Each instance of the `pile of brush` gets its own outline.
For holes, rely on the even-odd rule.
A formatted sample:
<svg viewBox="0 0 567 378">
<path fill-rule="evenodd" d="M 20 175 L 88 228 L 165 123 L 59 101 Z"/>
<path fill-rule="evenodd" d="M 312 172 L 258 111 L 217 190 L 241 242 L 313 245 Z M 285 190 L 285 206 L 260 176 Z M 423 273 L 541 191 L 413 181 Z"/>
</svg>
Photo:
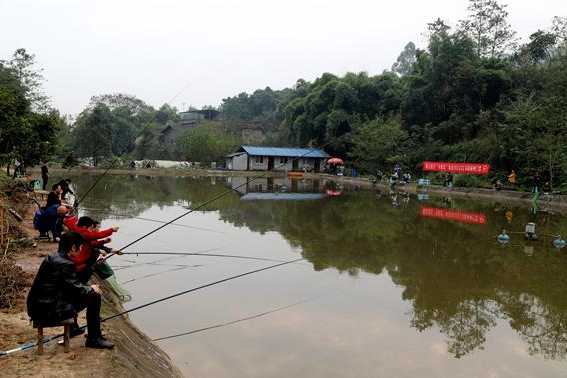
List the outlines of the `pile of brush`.
<svg viewBox="0 0 567 378">
<path fill-rule="evenodd" d="M 17 244 L 13 238 L 20 236 L 21 231 L 13 220 L 13 216 L 5 206 L 5 199 L 0 196 L 0 309 L 6 308 L 10 308 L 14 305 L 16 300 L 23 290 L 26 282 L 22 269 L 15 264 L 11 255 Z"/>
<path fill-rule="evenodd" d="M 15 303 L 18 297 L 22 292 L 25 287 L 26 282 L 24 277 L 23 270 L 15 264 L 13 260 L 7 256 L 2 256 L 0 259 L 0 309 L 7 308 L 11 308 Z"/>
</svg>

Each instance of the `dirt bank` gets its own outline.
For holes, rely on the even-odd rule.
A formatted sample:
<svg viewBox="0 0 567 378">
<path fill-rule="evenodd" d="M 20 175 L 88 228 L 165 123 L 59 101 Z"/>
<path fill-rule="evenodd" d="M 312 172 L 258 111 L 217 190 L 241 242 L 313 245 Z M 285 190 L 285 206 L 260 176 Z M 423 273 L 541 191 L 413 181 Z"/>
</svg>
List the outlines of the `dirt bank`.
<svg viewBox="0 0 567 378">
<path fill-rule="evenodd" d="M 18 352 L 8 357 L 0 357 L 0 375 L 14 377 L 32 376 L 37 377 L 92 377 L 96 376 L 133 377 L 182 377 L 180 371 L 174 366 L 169 357 L 146 336 L 130 323 L 127 317 L 120 317 L 103 324 L 103 333 L 116 344 L 114 350 L 95 350 L 84 348 L 84 337 L 80 336 L 71 340 L 71 352 L 66 354 L 56 342 L 46 346 L 45 355 L 37 356 L 35 349 L 23 352 Z M 36 339 L 36 332 L 29 323 L 25 308 L 25 298 L 36 271 L 44 257 L 56 249 L 56 244 L 48 242 L 41 242 L 34 246 L 24 247 L 12 252 L 9 257 L 21 271 L 25 283 L 24 287 L 16 297 L 12 308 L 0 310 L 0 350 L 7 350 Z M 103 284 L 103 315 L 109 315 L 121 311 L 122 307 L 116 296 Z M 33 207 L 25 204 L 23 211 L 20 207 L 20 212 L 24 217 L 24 221 L 20 223 L 20 229 L 29 236 L 33 234 L 31 216 Z M 61 333 L 60 328 L 46 330 L 48 335 Z M 84 313 L 80 323 L 85 324 Z"/>
</svg>

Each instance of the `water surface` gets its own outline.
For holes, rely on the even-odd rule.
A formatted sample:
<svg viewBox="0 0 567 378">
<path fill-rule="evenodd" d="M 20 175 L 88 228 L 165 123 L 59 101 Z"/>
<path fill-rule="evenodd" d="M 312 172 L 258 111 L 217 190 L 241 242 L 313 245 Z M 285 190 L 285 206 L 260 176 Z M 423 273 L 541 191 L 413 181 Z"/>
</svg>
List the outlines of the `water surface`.
<svg viewBox="0 0 567 378">
<path fill-rule="evenodd" d="M 246 184 L 246 178 L 192 178 L 106 176 L 83 204 L 85 213 L 122 227 L 112 243 L 120 247 L 160 225 L 154 220 L 169 220 L 222 192 L 231 191 L 226 196 L 127 249 L 132 252 L 204 252 L 252 256 L 280 260 L 304 257 L 303 261 L 217 285 L 131 313 L 132 320 L 153 339 L 222 323 L 305 301 L 272 314 L 221 328 L 158 342 L 188 377 L 562 377 L 566 376 L 567 333 L 567 251 L 553 248 L 549 235 L 567 232 L 567 224 L 561 215 L 548 213 L 532 214 L 529 209 L 505 203 L 476 202 L 469 200 L 363 191 L 322 181 L 260 180 Z M 127 256 L 112 258 L 119 281 L 132 293 L 133 299 L 124 306 L 130 308 L 170 294 L 271 264 L 272 262 L 198 256 Z M 527 243 L 519 232 L 530 222 L 536 222 L 540 240 Z M 86 190 L 96 177 L 86 176 L 73 178 L 79 192 Z M 507 246 L 498 245 L 496 237 L 504 227 L 511 232 L 512 240 Z"/>
</svg>

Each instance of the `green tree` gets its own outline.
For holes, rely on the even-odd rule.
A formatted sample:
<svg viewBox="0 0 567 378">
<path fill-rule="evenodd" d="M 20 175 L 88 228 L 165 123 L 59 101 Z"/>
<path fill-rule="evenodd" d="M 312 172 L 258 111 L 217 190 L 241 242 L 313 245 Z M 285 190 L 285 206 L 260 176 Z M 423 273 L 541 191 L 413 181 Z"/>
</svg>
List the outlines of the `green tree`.
<svg viewBox="0 0 567 378">
<path fill-rule="evenodd" d="M 77 119 L 73 133 L 74 151 L 77 157 L 87 157 L 92 159 L 93 165 L 97 166 L 102 157 L 108 157 L 112 152 L 112 138 L 113 134 L 112 119 L 113 121 L 111 110 L 105 105 L 101 103 L 95 106 L 92 110 L 86 110 L 81 113 Z"/>
<path fill-rule="evenodd" d="M 392 71 L 397 73 L 403 76 L 410 74 L 417 59 L 416 55 L 417 51 L 416 47 L 414 43 L 410 41 L 404 48 L 398 57 L 396 62 L 392 66 Z"/>
<path fill-rule="evenodd" d="M 33 110 L 38 111 L 48 112 L 51 110 L 49 104 L 49 99 L 43 92 L 43 83 L 44 79 L 41 69 L 36 68 L 35 55 L 28 53 L 25 49 L 21 48 L 16 50 L 12 57 L 12 59 L 4 63 L 13 70 L 23 89 L 25 97 L 28 99 Z"/>
<path fill-rule="evenodd" d="M 212 122 L 205 122 L 199 126 L 188 131 L 178 142 L 178 148 L 185 160 L 203 162 L 208 162 L 224 160 L 224 156 L 234 151 L 239 144 L 237 139 L 222 129 L 218 123 Z"/>
<path fill-rule="evenodd" d="M 391 168 L 395 163 L 403 160 L 404 144 L 407 138 L 407 133 L 401 129 L 400 121 L 393 119 L 377 119 L 365 123 L 355 128 L 352 139 L 352 149 L 349 155 L 357 165 L 367 172 L 375 173 L 378 168 L 382 170 Z"/>
<path fill-rule="evenodd" d="M 48 99 L 41 92 L 41 73 L 34 67 L 35 61 L 33 55 L 29 54 L 23 49 L 18 49 L 10 61 L 0 61 L 0 141 L 0 162 L 6 164 L 9 170 L 9 164 L 12 159 L 16 158 L 26 165 L 32 165 L 49 158 L 56 150 L 57 138 L 57 131 L 61 123 L 61 118 L 58 112 L 48 107 Z"/>
</svg>

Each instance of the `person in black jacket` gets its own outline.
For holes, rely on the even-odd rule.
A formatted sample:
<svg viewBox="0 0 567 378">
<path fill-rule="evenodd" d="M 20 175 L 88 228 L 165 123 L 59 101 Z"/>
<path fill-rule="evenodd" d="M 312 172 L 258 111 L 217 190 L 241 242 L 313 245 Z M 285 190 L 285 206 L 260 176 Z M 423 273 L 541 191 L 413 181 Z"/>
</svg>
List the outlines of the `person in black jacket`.
<svg viewBox="0 0 567 378">
<path fill-rule="evenodd" d="M 56 184 L 52 186 L 52 190 L 51 191 L 48 195 L 47 200 L 45 207 L 47 208 L 53 205 L 61 205 L 62 201 L 61 200 L 62 189 L 60 185 Z"/>
<path fill-rule="evenodd" d="M 39 268 L 27 298 L 27 308 L 28 314 L 34 323 L 46 326 L 53 326 L 64 320 L 76 318 L 77 313 L 87 308 L 87 321 L 88 335 L 85 346 L 90 348 L 109 349 L 115 345 L 102 336 L 100 323 L 101 289 L 96 285 L 84 285 L 78 281 L 74 263 L 68 258 L 78 254 L 83 239 L 79 233 L 67 233 L 62 235 L 58 252 L 46 257 Z M 72 333 L 76 335 L 81 333 L 76 327 Z"/>
</svg>

